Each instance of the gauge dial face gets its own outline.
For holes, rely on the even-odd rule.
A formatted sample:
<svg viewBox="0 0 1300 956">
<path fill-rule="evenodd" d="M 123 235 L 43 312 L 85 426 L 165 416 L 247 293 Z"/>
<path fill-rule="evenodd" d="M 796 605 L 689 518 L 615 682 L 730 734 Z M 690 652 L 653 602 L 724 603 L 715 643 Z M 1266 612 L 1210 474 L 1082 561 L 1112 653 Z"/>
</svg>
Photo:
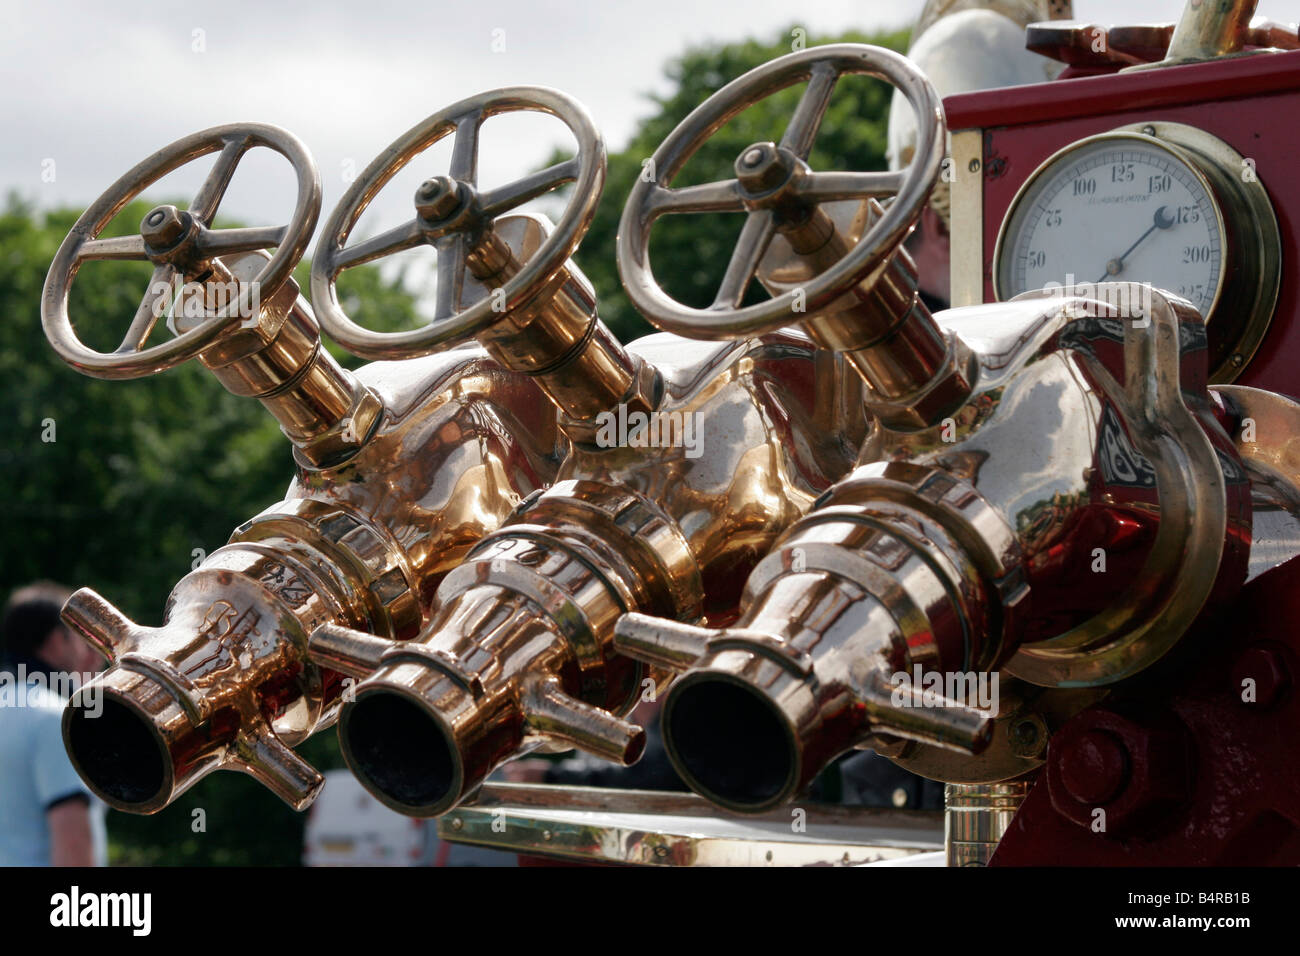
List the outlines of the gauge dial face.
<svg viewBox="0 0 1300 956">
<path fill-rule="evenodd" d="M 1058 283 L 1067 290 L 1101 282 L 1143 281 L 1188 299 L 1207 320 L 1221 288 L 1224 274 L 1225 235 L 1222 215 L 1207 180 L 1182 151 L 1174 151 L 1150 136 L 1125 134 L 1107 134 L 1083 141 L 1058 153 L 1032 175 L 1011 207 L 1002 227 L 995 256 L 995 289 L 1000 300 Z"/>
</svg>

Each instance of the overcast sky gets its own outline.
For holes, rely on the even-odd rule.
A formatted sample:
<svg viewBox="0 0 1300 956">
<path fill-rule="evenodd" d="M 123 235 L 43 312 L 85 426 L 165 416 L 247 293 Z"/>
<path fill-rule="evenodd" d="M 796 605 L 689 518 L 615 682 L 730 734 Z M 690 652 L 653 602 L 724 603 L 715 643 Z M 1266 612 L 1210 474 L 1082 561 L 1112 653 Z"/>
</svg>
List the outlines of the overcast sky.
<svg viewBox="0 0 1300 956">
<path fill-rule="evenodd" d="M 284 126 L 307 143 L 322 171 L 326 215 L 345 187 L 347 171 L 362 169 L 376 153 L 417 121 L 467 95 L 507 84 L 558 86 L 588 106 L 612 151 L 620 147 L 650 108 L 644 94 L 663 89 L 662 65 L 691 44 L 756 36 L 767 40 L 794 23 L 813 33 L 910 26 L 923 0 L 603 0 L 473 0 L 461 3 L 388 0 L 322 0 L 300 5 L 249 0 L 208 0 L 200 4 L 130 0 L 0 0 L 1 129 L 0 184 L 46 206 L 85 205 L 132 165 L 175 138 L 218 123 L 252 120 Z M 485 135 L 481 155 L 487 186 L 536 167 L 566 136 L 556 121 L 540 117 Z M 282 163 L 250 158 L 235 179 L 223 212 L 251 224 L 282 223 L 289 217 L 291 179 Z M 1076 15 L 1097 22 L 1129 22 L 1177 19 L 1183 0 L 1076 0 Z M 393 188 L 377 204 L 371 227 L 391 225 L 410 214 L 410 191 Z M 205 159 L 191 173 L 169 181 L 170 196 L 190 194 L 202 175 Z M 1261 11 L 1282 18 L 1290 12 L 1285 0 L 1263 0 Z M 444 168 L 422 170 L 411 184 Z"/>
</svg>

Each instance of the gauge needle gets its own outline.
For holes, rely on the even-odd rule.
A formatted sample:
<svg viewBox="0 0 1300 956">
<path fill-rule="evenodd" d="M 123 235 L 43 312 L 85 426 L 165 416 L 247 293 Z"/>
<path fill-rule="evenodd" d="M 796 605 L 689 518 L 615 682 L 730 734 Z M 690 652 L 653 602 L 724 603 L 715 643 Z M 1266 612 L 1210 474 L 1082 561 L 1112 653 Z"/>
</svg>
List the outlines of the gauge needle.
<svg viewBox="0 0 1300 956">
<path fill-rule="evenodd" d="M 1107 263 L 1106 271 L 1097 283 L 1104 282 L 1110 277 L 1117 276 L 1123 269 L 1125 261 L 1130 254 L 1149 236 L 1158 229 L 1162 230 L 1167 229 L 1174 224 L 1174 216 L 1168 215 L 1166 206 L 1161 206 L 1155 212 L 1152 226 L 1145 231 L 1123 254 Z"/>
</svg>

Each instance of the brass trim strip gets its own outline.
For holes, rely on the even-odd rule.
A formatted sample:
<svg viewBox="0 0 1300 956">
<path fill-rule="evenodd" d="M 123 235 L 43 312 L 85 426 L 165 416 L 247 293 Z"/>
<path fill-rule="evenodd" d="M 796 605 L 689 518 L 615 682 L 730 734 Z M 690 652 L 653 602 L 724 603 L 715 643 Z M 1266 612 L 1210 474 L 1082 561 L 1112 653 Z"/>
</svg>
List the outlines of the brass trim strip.
<svg viewBox="0 0 1300 956">
<path fill-rule="evenodd" d="M 951 184 L 950 221 L 951 250 L 950 255 L 950 307 L 983 304 L 983 129 L 953 131 L 950 150 L 954 178 Z"/>
</svg>

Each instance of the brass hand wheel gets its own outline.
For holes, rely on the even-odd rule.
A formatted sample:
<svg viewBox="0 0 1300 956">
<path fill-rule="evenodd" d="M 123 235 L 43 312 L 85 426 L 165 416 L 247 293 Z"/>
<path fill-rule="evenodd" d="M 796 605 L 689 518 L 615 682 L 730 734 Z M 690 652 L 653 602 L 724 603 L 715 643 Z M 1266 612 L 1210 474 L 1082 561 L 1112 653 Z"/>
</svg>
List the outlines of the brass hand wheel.
<svg viewBox="0 0 1300 956">
<path fill-rule="evenodd" d="M 618 229 L 617 262 L 623 284 L 634 305 L 658 328 L 694 338 L 723 339 L 752 336 L 791 324 L 835 300 L 886 264 L 918 218 L 941 170 L 946 147 L 946 129 L 940 100 L 925 76 L 904 57 L 889 50 L 858 44 L 834 44 L 807 49 L 769 62 L 728 83 L 685 118 L 653 154 L 654 180 L 638 180 L 629 196 Z M 918 141 L 913 162 L 904 170 L 893 172 L 813 172 L 805 163 L 839 76 L 862 73 L 885 81 L 902 91 L 918 118 Z M 741 301 L 776 231 L 818 203 L 889 196 L 897 197 L 856 244 L 840 260 L 803 287 L 742 308 Z M 649 261 L 649 233 L 656 219 L 668 213 L 748 212 L 747 218 L 713 304 L 704 309 L 687 307 L 666 294 L 654 278 Z M 802 81 L 809 83 L 779 144 L 759 143 L 747 147 L 736 161 L 736 179 L 674 189 L 667 186 L 694 153 L 729 119 L 765 97 Z"/>
<path fill-rule="evenodd" d="M 229 124 L 194 133 L 165 147 L 128 171 L 83 213 L 61 245 L 48 272 L 42 295 L 42 322 L 48 340 L 65 362 L 88 376 L 106 379 L 124 379 L 144 376 L 169 368 L 199 354 L 230 328 L 246 320 L 258 302 L 269 299 L 291 273 L 309 243 L 320 211 L 321 187 L 318 172 L 307 148 L 288 131 L 264 124 Z M 79 267 L 87 260 L 148 260 L 156 264 L 150 285 L 117 351 L 104 353 L 89 348 L 78 339 L 68 314 L 68 294 Z M 297 195 L 291 221 L 285 226 L 214 230 L 210 226 L 237 165 L 248 150 L 258 146 L 268 147 L 288 159 L 297 176 Z M 196 281 L 207 275 L 214 257 L 272 247 L 277 249 L 252 281 L 241 283 L 239 295 L 196 326 L 163 343 L 144 349 L 144 344 L 169 305 L 177 277 Z M 96 238 L 126 204 L 168 173 L 200 157 L 219 151 L 219 157 L 186 212 L 169 205 L 158 206 L 143 217 L 140 235 L 105 239 Z"/>
<path fill-rule="evenodd" d="M 537 87 L 512 87 L 483 93 L 455 103 L 412 128 L 375 159 L 351 186 L 329 218 L 312 262 L 312 299 L 322 326 L 339 344 L 360 357 L 377 360 L 414 357 L 439 351 L 474 335 L 534 301 L 567 260 L 590 224 L 605 180 L 604 143 L 583 107 L 560 91 Z M 339 272 L 425 243 L 438 251 L 435 315 L 431 323 L 415 330 L 382 334 L 356 325 L 339 305 L 335 284 Z M 517 111 L 546 112 L 566 123 L 578 143 L 578 155 L 499 188 L 482 192 L 476 187 L 479 127 L 490 116 Z M 536 252 L 499 286 L 500 291 L 457 312 L 466 266 L 482 271 L 491 265 L 478 261 L 480 242 L 496 217 L 570 181 L 576 185 L 561 220 Z M 415 219 L 347 249 L 343 247 L 359 217 L 378 191 L 417 156 L 454 131 L 455 135 L 450 174 L 426 180 L 415 193 Z"/>
</svg>

